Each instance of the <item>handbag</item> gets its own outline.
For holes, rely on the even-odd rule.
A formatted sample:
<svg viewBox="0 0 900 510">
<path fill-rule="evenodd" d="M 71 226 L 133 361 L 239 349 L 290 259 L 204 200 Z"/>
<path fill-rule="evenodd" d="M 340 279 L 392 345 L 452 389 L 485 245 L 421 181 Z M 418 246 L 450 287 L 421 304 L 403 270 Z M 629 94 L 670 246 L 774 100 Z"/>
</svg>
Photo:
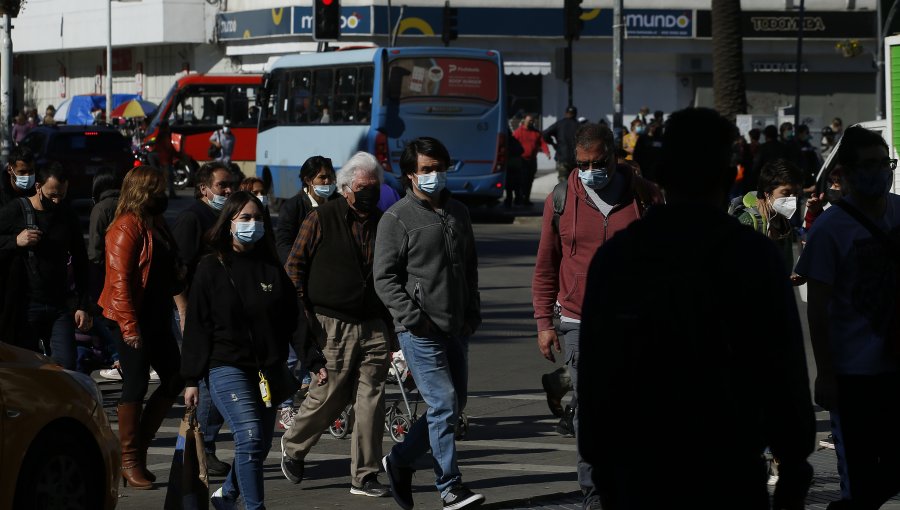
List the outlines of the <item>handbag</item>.
<svg viewBox="0 0 900 510">
<path fill-rule="evenodd" d="M 220 157 L 221 153 L 221 149 L 214 144 L 211 143 L 209 147 L 208 146 L 207 154 L 210 159 L 215 159 Z"/>
<path fill-rule="evenodd" d="M 173 458 L 169 474 L 167 491 L 164 506 L 164 510 L 196 510 L 209 508 L 209 487 L 203 436 L 197 420 L 195 407 L 188 407 L 180 425 Z"/>
<path fill-rule="evenodd" d="M 261 375 L 260 387 L 266 407 L 271 407 L 271 402 L 280 403 L 291 397 L 299 390 L 301 383 L 294 375 L 285 362 L 267 367 L 260 366 L 259 370 Z M 217 258 L 224 269 L 235 292 L 242 309 L 245 308 L 239 292 L 233 280 L 230 270 L 221 258 Z M 255 356 L 255 341 L 251 330 L 248 325 L 247 334 Z"/>
</svg>

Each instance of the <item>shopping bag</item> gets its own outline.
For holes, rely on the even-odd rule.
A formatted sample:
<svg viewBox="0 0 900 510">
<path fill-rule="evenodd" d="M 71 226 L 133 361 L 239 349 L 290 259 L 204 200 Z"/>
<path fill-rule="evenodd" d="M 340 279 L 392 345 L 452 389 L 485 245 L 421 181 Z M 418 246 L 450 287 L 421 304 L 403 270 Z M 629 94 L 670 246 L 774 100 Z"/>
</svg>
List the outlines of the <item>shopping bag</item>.
<svg viewBox="0 0 900 510">
<path fill-rule="evenodd" d="M 205 510 L 209 508 L 209 499 L 208 478 L 203 438 L 196 416 L 196 407 L 189 407 L 186 411 L 180 426 L 174 454 L 169 474 L 168 487 L 164 506 L 165 510 Z"/>
</svg>

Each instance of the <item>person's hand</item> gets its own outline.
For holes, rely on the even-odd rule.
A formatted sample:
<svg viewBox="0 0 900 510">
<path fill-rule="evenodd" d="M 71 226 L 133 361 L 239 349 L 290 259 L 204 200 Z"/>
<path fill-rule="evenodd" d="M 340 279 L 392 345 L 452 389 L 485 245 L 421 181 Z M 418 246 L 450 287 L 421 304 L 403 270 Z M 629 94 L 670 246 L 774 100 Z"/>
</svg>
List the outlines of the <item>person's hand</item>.
<svg viewBox="0 0 900 510">
<path fill-rule="evenodd" d="M 93 318 L 86 312 L 82 310 L 77 310 L 74 315 L 74 317 L 76 328 L 83 332 L 89 331 L 93 326 Z"/>
<path fill-rule="evenodd" d="M 321 386 L 327 383 L 328 379 L 328 373 L 326 368 L 322 366 L 316 374 L 317 382 L 318 385 Z"/>
<path fill-rule="evenodd" d="M 557 353 L 561 352 L 560 342 L 557 334 L 554 329 L 539 331 L 538 336 L 538 345 L 543 357 L 552 362 L 556 362 L 551 345 Z"/>
<path fill-rule="evenodd" d="M 806 278 L 797 274 L 798 273 L 792 273 L 790 276 L 790 280 L 792 285 L 795 286 L 800 286 L 805 284 L 806 282 Z"/>
<path fill-rule="evenodd" d="M 135 349 L 141 348 L 142 344 L 142 337 L 139 335 L 135 336 L 123 338 L 123 341 L 129 346 Z"/>
<path fill-rule="evenodd" d="M 16 245 L 21 248 L 33 246 L 37 244 L 41 239 L 42 231 L 35 229 L 25 229 L 16 236 Z"/>
<path fill-rule="evenodd" d="M 180 332 L 183 339 L 185 325 L 186 315 L 186 310 L 184 311 L 179 311 L 179 324 Z"/>
<path fill-rule="evenodd" d="M 807 199 L 807 211 L 814 216 L 816 216 L 821 213 L 823 209 L 825 204 L 824 197 L 824 193 L 817 194 L 819 195 L 814 194 Z"/>
<path fill-rule="evenodd" d="M 184 393 L 184 403 L 186 407 L 196 407 L 199 403 L 199 387 L 186 387 Z"/>
</svg>

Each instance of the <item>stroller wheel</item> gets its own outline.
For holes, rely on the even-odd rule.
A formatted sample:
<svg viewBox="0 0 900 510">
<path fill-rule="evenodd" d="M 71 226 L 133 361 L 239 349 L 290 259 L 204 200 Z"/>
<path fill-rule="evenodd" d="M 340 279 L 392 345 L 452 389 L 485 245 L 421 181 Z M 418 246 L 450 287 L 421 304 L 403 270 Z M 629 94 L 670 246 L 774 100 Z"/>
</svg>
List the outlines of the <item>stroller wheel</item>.
<svg viewBox="0 0 900 510">
<path fill-rule="evenodd" d="M 397 443 L 403 442 L 405 436 L 411 427 L 411 422 L 405 415 L 397 414 L 391 419 L 389 429 L 392 440 Z"/>
<path fill-rule="evenodd" d="M 455 440 L 464 440 L 468 432 L 468 419 L 466 414 L 463 411 L 459 416 L 459 418 L 455 430 Z"/>
<path fill-rule="evenodd" d="M 334 437 L 338 439 L 342 439 L 346 437 L 350 430 L 350 420 L 348 411 L 346 409 L 340 413 L 340 417 L 337 417 L 329 428 L 329 433 Z"/>
</svg>

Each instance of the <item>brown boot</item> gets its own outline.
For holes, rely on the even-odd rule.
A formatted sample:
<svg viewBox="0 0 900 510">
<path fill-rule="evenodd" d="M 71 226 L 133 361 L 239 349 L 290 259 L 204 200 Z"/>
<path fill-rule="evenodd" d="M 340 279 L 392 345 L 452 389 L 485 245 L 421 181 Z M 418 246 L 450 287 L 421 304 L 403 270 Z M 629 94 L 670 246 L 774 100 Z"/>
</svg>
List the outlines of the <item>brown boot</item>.
<svg viewBox="0 0 900 510">
<path fill-rule="evenodd" d="M 139 453 L 138 427 L 140 419 L 142 405 L 139 401 L 129 403 L 120 403 L 117 407 L 119 426 L 119 432 L 122 454 L 122 462 L 121 471 L 124 484 L 135 489 L 152 489 L 152 483 L 144 476 L 145 465 Z"/>
<path fill-rule="evenodd" d="M 152 482 L 156 481 L 156 477 L 146 469 L 146 463 L 147 451 L 158 430 L 166 416 L 168 411 L 174 403 L 174 399 L 159 396 L 159 392 L 155 391 L 148 400 L 144 407 L 139 426 L 139 434 L 140 443 L 139 454 L 141 459 L 145 477 Z"/>
</svg>

